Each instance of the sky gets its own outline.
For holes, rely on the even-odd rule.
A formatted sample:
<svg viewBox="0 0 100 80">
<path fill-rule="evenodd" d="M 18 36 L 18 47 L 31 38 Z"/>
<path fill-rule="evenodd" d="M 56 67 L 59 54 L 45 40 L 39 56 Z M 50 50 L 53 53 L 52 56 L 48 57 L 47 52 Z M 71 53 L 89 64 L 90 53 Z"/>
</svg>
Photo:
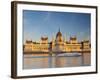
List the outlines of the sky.
<svg viewBox="0 0 100 80">
<path fill-rule="evenodd" d="M 78 41 L 85 40 L 90 40 L 91 22 L 90 23 L 91 19 L 91 15 L 88 13 L 83 13 L 67 12 L 62 12 L 46 11 L 41 11 L 27 10 L 23 10 L 23 41 L 24 39 L 23 43 L 24 42 L 27 40 L 40 41 L 41 37 L 45 37 L 47 36 L 50 42 L 52 40 L 52 36 L 56 37 L 56 35 L 60 28 L 60 30 L 64 38 L 65 36 L 66 40 L 69 40 L 70 37 L 76 36 Z"/>
</svg>

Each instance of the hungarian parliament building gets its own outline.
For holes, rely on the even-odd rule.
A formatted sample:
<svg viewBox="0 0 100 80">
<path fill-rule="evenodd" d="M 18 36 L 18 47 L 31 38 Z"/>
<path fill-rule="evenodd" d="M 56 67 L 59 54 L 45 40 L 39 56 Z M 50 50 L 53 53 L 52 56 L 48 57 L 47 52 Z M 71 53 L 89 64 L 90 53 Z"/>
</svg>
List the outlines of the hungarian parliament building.
<svg viewBox="0 0 100 80">
<path fill-rule="evenodd" d="M 41 37 L 41 40 L 39 42 L 35 42 L 31 40 L 26 40 L 26 41 L 23 46 L 24 53 L 25 52 L 83 52 L 81 51 L 85 52 L 83 51 L 89 51 L 90 53 L 91 49 L 91 45 L 89 41 L 90 40 L 85 40 L 78 42 L 77 37 L 73 36 L 75 37 L 70 37 L 70 39 L 68 40 L 65 39 L 60 31 L 61 30 L 59 30 L 54 38 L 54 36 L 53 36 L 51 41 L 48 41 L 48 37 Z"/>
</svg>

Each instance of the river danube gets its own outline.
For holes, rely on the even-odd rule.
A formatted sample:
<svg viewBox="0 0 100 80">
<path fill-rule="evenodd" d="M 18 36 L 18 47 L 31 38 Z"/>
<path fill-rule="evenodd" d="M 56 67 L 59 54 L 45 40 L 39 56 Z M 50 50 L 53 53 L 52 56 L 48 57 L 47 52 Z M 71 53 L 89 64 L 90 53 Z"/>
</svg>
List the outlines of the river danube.
<svg viewBox="0 0 100 80">
<path fill-rule="evenodd" d="M 40 53 L 38 55 L 36 54 L 30 54 L 26 53 L 28 54 L 24 54 L 23 59 L 23 69 L 33 69 L 48 68 L 53 68 L 68 67 L 73 67 L 86 66 L 90 66 L 91 64 L 91 54 L 89 53 L 81 53 L 83 54 L 79 53 L 82 55 L 63 55 L 65 56 L 61 55 L 57 54 L 59 55 L 52 55 L 44 54 L 44 55 Z M 75 53 L 70 53 L 73 54 Z"/>
</svg>

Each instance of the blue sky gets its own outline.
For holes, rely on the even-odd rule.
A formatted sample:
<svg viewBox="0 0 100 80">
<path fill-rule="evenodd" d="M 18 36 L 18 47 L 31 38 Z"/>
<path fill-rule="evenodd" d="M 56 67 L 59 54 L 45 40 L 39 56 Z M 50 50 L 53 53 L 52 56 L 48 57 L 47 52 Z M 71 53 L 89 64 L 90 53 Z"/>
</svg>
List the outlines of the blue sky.
<svg viewBox="0 0 100 80">
<path fill-rule="evenodd" d="M 64 38 L 66 35 L 67 40 L 69 40 L 70 36 L 76 36 L 78 40 L 78 41 L 85 40 L 89 40 L 90 38 L 90 29 L 91 31 L 90 26 L 91 26 L 90 23 L 91 25 L 90 21 L 91 15 L 88 13 L 77 13 L 65 12 L 61 12 L 45 11 L 38 11 L 28 10 L 24 10 L 23 13 L 23 27 L 24 31 L 23 33 L 24 37 L 23 35 L 24 43 L 27 40 L 40 41 L 41 36 L 48 36 L 49 41 L 51 41 L 53 35 L 55 38 L 57 31 L 58 33 L 59 27 L 62 34 Z"/>
</svg>

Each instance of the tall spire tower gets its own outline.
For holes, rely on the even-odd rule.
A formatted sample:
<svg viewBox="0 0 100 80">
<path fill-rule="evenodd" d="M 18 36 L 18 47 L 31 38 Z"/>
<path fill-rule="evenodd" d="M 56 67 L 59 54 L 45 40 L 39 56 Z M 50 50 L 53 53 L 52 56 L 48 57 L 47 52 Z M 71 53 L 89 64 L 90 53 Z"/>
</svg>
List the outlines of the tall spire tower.
<svg viewBox="0 0 100 80">
<path fill-rule="evenodd" d="M 67 34 L 65 34 L 65 41 L 67 41 Z"/>
<path fill-rule="evenodd" d="M 54 42 L 55 41 L 54 34 L 52 36 L 52 42 Z"/>
<path fill-rule="evenodd" d="M 60 31 L 60 26 L 59 28 L 59 33 Z"/>
</svg>

